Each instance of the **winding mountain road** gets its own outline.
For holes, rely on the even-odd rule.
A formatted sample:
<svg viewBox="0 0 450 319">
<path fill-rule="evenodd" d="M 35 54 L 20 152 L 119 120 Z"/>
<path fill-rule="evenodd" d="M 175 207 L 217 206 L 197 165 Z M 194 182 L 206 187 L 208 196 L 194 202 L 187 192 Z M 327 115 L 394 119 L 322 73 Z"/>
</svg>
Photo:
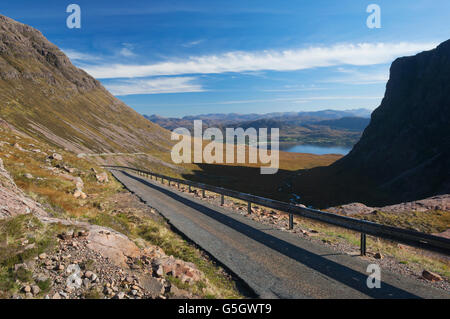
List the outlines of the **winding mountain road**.
<svg viewBox="0 0 450 319">
<path fill-rule="evenodd" d="M 337 252 L 326 246 L 311 242 L 294 235 L 257 222 L 218 206 L 206 202 L 151 180 L 121 170 L 111 169 L 112 174 L 131 191 L 152 207 L 159 211 L 175 228 L 227 267 L 242 280 L 261 298 L 450 298 L 450 293 L 427 286 L 413 279 L 396 274 L 382 268 L 381 275 L 381 288 L 368 289 L 366 282 L 369 274 L 366 272 L 369 262 L 357 256 L 352 256 Z"/>
</svg>

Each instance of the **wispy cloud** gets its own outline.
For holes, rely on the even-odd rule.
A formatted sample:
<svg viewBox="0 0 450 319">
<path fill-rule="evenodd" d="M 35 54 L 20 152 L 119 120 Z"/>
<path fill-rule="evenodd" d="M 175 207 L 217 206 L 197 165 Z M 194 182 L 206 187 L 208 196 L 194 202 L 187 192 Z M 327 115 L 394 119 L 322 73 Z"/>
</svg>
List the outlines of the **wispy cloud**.
<svg viewBox="0 0 450 319">
<path fill-rule="evenodd" d="M 197 92 L 201 92 L 205 91 L 202 86 L 202 85 L 196 82 L 196 78 L 192 77 L 161 77 L 163 78 L 141 79 L 116 80 L 113 83 L 105 84 L 106 88 L 111 91 L 115 95 L 122 96 L 126 95 L 143 94 L 177 93 Z"/>
<path fill-rule="evenodd" d="M 85 53 L 76 50 L 70 49 L 62 49 L 62 50 L 69 58 L 71 60 L 75 62 L 88 62 L 97 63 L 102 60 L 99 56 Z"/>
<path fill-rule="evenodd" d="M 326 90 L 326 88 L 321 87 L 317 87 L 313 85 L 309 86 L 301 85 L 284 85 L 284 86 L 280 88 L 266 89 L 261 90 L 261 91 L 266 92 L 292 92 L 311 91 L 315 91 Z"/>
<path fill-rule="evenodd" d="M 390 62 L 399 56 L 410 55 L 425 50 L 434 48 L 437 43 L 422 43 L 402 42 L 400 43 L 375 43 L 343 44 L 326 47 L 312 47 L 304 49 L 297 49 L 278 51 L 244 52 L 230 52 L 219 55 L 211 55 L 192 57 L 185 59 L 168 61 L 151 64 L 136 65 L 118 64 L 108 64 L 85 67 L 86 71 L 97 78 L 104 79 L 108 78 L 141 77 L 167 75 L 198 74 L 208 74 L 232 72 L 259 71 L 264 70 L 289 71 L 331 66 L 348 65 L 358 66 L 382 64 Z"/>
<path fill-rule="evenodd" d="M 182 44 L 182 46 L 188 48 L 196 46 L 205 41 L 204 39 L 200 39 L 198 40 L 192 41 Z"/>
<path fill-rule="evenodd" d="M 134 45 L 129 43 L 123 43 L 123 48 L 119 51 L 119 55 L 123 56 L 124 57 L 134 57 L 137 55 L 133 52 L 134 48 Z"/>
<path fill-rule="evenodd" d="M 312 97 L 288 97 L 284 98 L 262 99 L 236 100 L 222 101 L 215 102 L 215 104 L 221 104 L 225 105 L 230 104 L 243 104 L 253 103 L 276 102 L 285 102 L 300 103 L 304 103 L 312 101 L 333 100 L 339 101 L 342 100 L 377 100 L 382 99 L 382 96 L 316 96 Z"/>
<path fill-rule="evenodd" d="M 126 57 L 132 57 L 136 55 L 128 48 L 122 48 L 120 51 L 120 55 Z"/>
<path fill-rule="evenodd" d="M 369 84 L 384 83 L 388 81 L 389 77 L 389 71 L 388 67 L 382 69 L 374 70 L 360 70 L 344 68 L 340 67 L 337 71 L 342 74 L 342 76 L 332 77 L 327 79 L 321 82 L 332 83 L 357 84 Z"/>
</svg>

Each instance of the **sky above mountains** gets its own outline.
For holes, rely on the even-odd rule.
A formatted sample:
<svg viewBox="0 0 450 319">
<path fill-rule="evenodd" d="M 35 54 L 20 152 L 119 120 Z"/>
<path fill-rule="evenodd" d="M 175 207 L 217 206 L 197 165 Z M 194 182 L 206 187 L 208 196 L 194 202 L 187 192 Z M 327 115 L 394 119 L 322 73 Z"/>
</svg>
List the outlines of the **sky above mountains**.
<svg viewBox="0 0 450 319">
<path fill-rule="evenodd" d="M 449 37 L 450 4 L 449 0 L 381 1 L 328 0 L 304 1 L 259 0 L 255 1 L 120 1 L 112 0 L 80 1 L 42 0 L 38 1 L 9 1 L 1 4 L 0 13 L 39 29 L 49 40 L 63 49 L 75 65 L 84 69 L 99 80 L 114 94 L 141 113 L 168 116 L 179 116 L 206 113 L 260 113 L 290 111 L 312 111 L 327 109 L 375 108 L 380 104 L 389 74 L 389 66 L 395 58 L 430 49 Z M 81 29 L 68 29 L 66 8 L 71 2 L 81 6 Z M 367 5 L 377 3 L 381 9 L 381 29 L 371 29 L 366 26 Z"/>
</svg>

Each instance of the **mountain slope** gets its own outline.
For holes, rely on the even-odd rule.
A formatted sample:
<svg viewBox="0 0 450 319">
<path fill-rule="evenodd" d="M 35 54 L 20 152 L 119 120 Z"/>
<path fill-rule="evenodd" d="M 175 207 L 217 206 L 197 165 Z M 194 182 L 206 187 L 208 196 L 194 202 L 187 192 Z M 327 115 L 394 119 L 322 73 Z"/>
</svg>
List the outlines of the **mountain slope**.
<svg viewBox="0 0 450 319">
<path fill-rule="evenodd" d="M 109 152 L 134 152 L 154 150 L 165 151 L 169 149 L 170 141 L 169 132 L 150 122 L 109 93 L 100 83 L 85 72 L 73 66 L 65 54 L 52 44 L 37 30 L 0 15 L 0 117 L 28 135 L 42 138 L 47 141 L 75 152 L 100 153 Z"/>
<path fill-rule="evenodd" d="M 443 43 L 433 50 L 421 53 L 415 56 L 399 58 L 391 65 L 391 73 L 384 98 L 380 106 L 373 112 L 369 126 L 365 130 L 361 139 L 349 154 L 328 168 L 320 168 L 302 173 L 296 183 L 296 191 L 307 200 L 320 206 L 340 204 L 351 201 L 364 201 L 370 204 L 392 203 L 423 198 L 437 194 L 450 193 L 450 40 Z M 320 200 L 317 193 L 320 187 L 323 191 Z M 302 186 L 305 182 L 310 182 L 309 188 Z"/>
<path fill-rule="evenodd" d="M 343 118 L 332 120 L 328 120 L 320 121 L 314 124 L 328 126 L 331 128 L 336 129 L 343 129 L 353 131 L 364 131 L 364 130 L 368 125 L 370 121 L 371 120 L 367 118 L 353 117 L 343 117 Z"/>
</svg>

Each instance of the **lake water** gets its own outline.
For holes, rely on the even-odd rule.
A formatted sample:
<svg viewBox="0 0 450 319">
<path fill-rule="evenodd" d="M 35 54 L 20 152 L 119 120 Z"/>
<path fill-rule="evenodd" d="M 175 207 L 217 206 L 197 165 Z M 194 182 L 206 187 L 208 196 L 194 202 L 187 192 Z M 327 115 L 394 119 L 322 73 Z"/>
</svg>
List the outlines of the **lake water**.
<svg viewBox="0 0 450 319">
<path fill-rule="evenodd" d="M 328 146 L 310 145 L 306 144 L 300 145 L 284 145 L 280 144 L 280 150 L 288 152 L 299 153 L 307 153 L 319 155 L 330 154 L 337 154 L 346 155 L 351 151 L 351 147 L 337 146 Z"/>
</svg>

